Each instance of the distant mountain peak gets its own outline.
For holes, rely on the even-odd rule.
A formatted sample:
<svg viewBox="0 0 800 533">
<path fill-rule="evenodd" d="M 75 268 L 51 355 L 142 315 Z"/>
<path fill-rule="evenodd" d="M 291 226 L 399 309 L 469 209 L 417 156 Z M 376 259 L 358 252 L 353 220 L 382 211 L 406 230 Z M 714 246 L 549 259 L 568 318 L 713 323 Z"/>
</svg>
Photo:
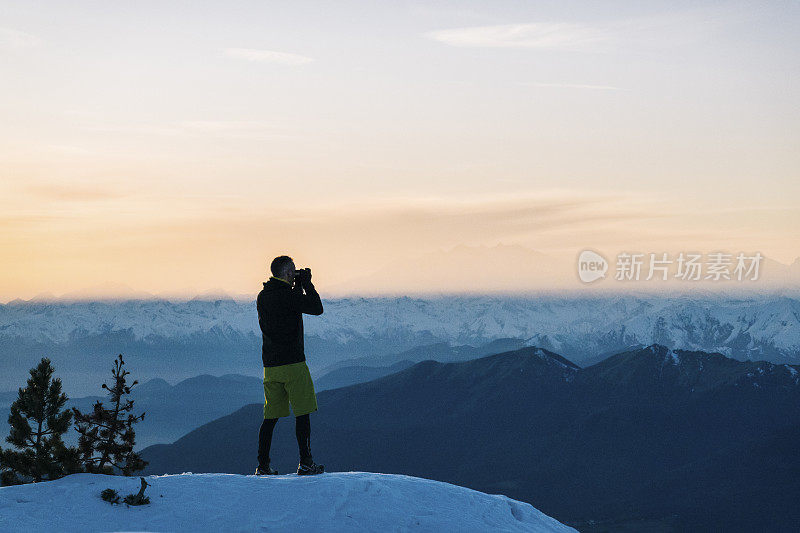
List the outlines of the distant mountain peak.
<svg viewBox="0 0 800 533">
<path fill-rule="evenodd" d="M 651 353 L 659 355 L 669 350 L 669 348 L 663 345 L 656 343 L 644 347 L 644 350 L 649 350 Z"/>
<path fill-rule="evenodd" d="M 30 299 L 29 302 L 53 302 L 57 300 L 57 297 L 51 292 L 46 291 L 37 294 Z"/>
<path fill-rule="evenodd" d="M 577 375 L 581 368 L 558 354 L 537 346 L 528 346 L 521 348 L 491 355 L 462 363 L 453 363 L 457 365 L 472 365 L 482 368 L 481 372 L 487 373 L 506 372 L 524 372 L 531 370 L 540 375 L 548 375 L 562 381 L 571 381 Z"/>
<path fill-rule="evenodd" d="M 681 358 L 679 353 L 683 350 L 675 350 L 671 349 L 666 346 L 656 343 L 643 348 L 658 357 L 663 359 L 664 363 L 670 363 L 676 365 L 681 364 Z"/>
<path fill-rule="evenodd" d="M 655 387 L 671 387 L 673 391 L 680 391 L 692 393 L 728 386 L 739 387 L 743 386 L 773 390 L 800 385 L 800 369 L 795 365 L 780 365 L 765 361 L 740 361 L 717 352 L 675 349 L 659 344 L 653 344 L 643 347 L 637 347 L 610 357 L 603 361 L 585 369 L 589 374 L 615 384 L 629 383 L 638 383 L 645 389 Z"/>
<path fill-rule="evenodd" d="M 152 378 L 138 385 L 135 390 L 137 394 L 151 394 L 170 390 L 172 387 L 167 381 L 161 378 Z"/>
<path fill-rule="evenodd" d="M 235 301 L 233 297 L 226 291 L 221 288 L 213 288 L 202 292 L 189 300 L 193 302 L 200 301 L 218 301 L 222 300 L 227 301 Z"/>
<path fill-rule="evenodd" d="M 522 348 L 520 351 L 530 350 L 532 355 L 549 362 L 554 363 L 566 369 L 573 370 L 580 370 L 580 367 L 567 359 L 560 355 L 540 347 L 531 346 L 533 347 Z"/>
</svg>

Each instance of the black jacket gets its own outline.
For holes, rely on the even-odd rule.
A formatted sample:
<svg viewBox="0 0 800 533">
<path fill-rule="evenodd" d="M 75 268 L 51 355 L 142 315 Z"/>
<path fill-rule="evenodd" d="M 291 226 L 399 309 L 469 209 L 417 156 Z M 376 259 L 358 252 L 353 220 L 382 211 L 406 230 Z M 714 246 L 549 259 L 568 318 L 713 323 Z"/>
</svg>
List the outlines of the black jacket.
<svg viewBox="0 0 800 533">
<path fill-rule="evenodd" d="M 299 284 L 294 288 L 281 279 L 271 277 L 268 282 L 264 282 L 262 291 L 257 295 L 257 309 L 260 328 L 262 332 L 262 360 L 264 368 L 305 361 L 304 346 L 304 336 L 302 314 L 320 315 L 324 312 L 320 297 L 310 281 L 306 283 L 306 295 Z"/>
</svg>

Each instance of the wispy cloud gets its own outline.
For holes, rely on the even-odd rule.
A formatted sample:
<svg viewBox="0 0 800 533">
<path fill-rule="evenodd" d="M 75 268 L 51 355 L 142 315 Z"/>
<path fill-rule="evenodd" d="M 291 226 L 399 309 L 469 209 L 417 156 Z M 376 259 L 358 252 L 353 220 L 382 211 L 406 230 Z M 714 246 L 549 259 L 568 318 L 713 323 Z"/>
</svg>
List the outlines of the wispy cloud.
<svg viewBox="0 0 800 533">
<path fill-rule="evenodd" d="M 423 248 L 453 244 L 454 236 L 467 235 L 475 241 L 492 241 L 514 235 L 566 230 L 573 231 L 577 228 L 608 228 L 620 223 L 651 221 L 668 217 L 668 210 L 660 209 L 661 201 L 644 195 L 569 191 L 545 191 L 528 194 L 464 197 L 418 197 L 380 200 L 372 199 L 344 203 L 310 205 L 303 209 L 273 207 L 267 215 L 257 204 L 249 206 L 240 205 L 236 211 L 225 212 L 225 216 L 210 216 L 208 209 L 197 210 L 197 220 L 185 219 L 177 222 L 176 227 L 208 234 L 208 229 L 199 230 L 195 225 L 216 227 L 216 232 L 228 226 L 228 235 L 261 228 L 268 235 L 296 229 L 308 239 L 319 240 L 318 244 L 327 248 L 331 242 L 330 235 L 348 235 L 361 244 L 383 248 L 388 234 L 396 241 Z M 219 214 L 219 201 L 214 199 L 216 210 Z"/>
<path fill-rule="evenodd" d="M 262 121 L 212 120 L 195 120 L 174 122 L 154 123 L 147 122 L 133 123 L 92 125 L 86 128 L 90 131 L 101 132 L 174 137 L 205 137 L 261 141 L 294 138 L 295 134 L 286 131 L 285 127 Z"/>
<path fill-rule="evenodd" d="M 546 49 L 583 50 L 613 39 L 614 32 L 608 29 L 575 23 L 547 22 L 482 26 L 439 30 L 427 33 L 428 37 L 451 46 L 468 47 L 528 48 Z"/>
<path fill-rule="evenodd" d="M 104 200 L 124 197 L 125 193 L 91 185 L 67 185 L 56 183 L 49 184 L 38 184 L 27 186 L 25 190 L 30 194 L 39 198 L 63 201 L 91 201 Z"/>
<path fill-rule="evenodd" d="M 266 50 L 242 48 L 227 48 L 224 53 L 229 56 L 253 62 L 259 62 L 276 63 L 290 65 L 300 65 L 312 62 L 313 58 L 298 54 Z"/>
<path fill-rule="evenodd" d="M 600 22 L 592 24 L 579 22 L 549 21 L 441 29 L 425 34 L 430 38 L 450 46 L 496 48 L 525 48 L 545 50 L 560 50 L 606 52 L 624 47 L 640 51 L 644 49 L 656 50 L 686 46 L 708 39 L 713 33 L 735 20 L 729 10 L 714 5 Z"/>
<path fill-rule="evenodd" d="M 22 214 L 4 214 L 0 215 L 0 232 L 5 230 L 17 232 L 21 230 L 29 230 L 33 227 L 41 226 L 45 226 L 49 224 L 58 224 L 63 222 L 66 217 L 62 215 L 31 213 L 24 213 Z"/>
<path fill-rule="evenodd" d="M 9 28 L 0 28 L 0 49 L 19 49 L 35 47 L 42 44 L 42 40 L 38 37 L 29 33 L 22 31 Z"/>
<path fill-rule="evenodd" d="M 581 84 L 559 83 L 528 82 L 521 82 L 520 85 L 537 87 L 556 88 L 582 89 L 599 90 L 628 90 L 619 87 L 606 85 Z"/>
<path fill-rule="evenodd" d="M 74 156 L 84 156 L 91 155 L 95 152 L 81 146 L 59 144 L 57 145 L 48 145 L 47 147 L 51 152 L 63 155 Z"/>
</svg>

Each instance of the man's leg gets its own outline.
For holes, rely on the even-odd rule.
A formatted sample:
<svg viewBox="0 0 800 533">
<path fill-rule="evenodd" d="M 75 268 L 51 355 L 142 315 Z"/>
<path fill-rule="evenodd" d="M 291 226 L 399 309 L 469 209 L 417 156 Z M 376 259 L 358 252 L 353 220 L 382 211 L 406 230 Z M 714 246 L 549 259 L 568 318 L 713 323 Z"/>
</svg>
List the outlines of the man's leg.
<svg viewBox="0 0 800 533">
<path fill-rule="evenodd" d="M 296 418 L 296 434 L 300 455 L 300 462 L 297 473 L 299 475 L 318 474 L 324 471 L 324 465 L 316 465 L 312 459 L 310 441 L 310 414 L 318 409 L 315 391 L 310 373 L 305 362 L 291 364 L 292 379 L 288 380 L 286 384 L 290 403 Z"/>
<path fill-rule="evenodd" d="M 284 383 L 280 381 L 280 371 L 275 368 L 264 368 L 264 388 L 265 402 L 263 412 L 263 421 L 259 431 L 258 459 L 260 470 L 268 470 L 270 459 L 269 457 L 273 430 L 278 418 L 289 415 L 289 404 L 288 395 Z"/>
<path fill-rule="evenodd" d="M 276 423 L 278 419 L 276 418 L 265 418 L 262 423 L 259 431 L 258 454 L 258 466 L 265 468 L 270 465 L 270 457 L 269 457 L 273 432 Z"/>
<path fill-rule="evenodd" d="M 312 460 L 310 442 L 310 420 L 309 413 L 296 417 L 296 436 L 298 444 L 301 462 L 307 464 L 311 464 Z"/>
</svg>

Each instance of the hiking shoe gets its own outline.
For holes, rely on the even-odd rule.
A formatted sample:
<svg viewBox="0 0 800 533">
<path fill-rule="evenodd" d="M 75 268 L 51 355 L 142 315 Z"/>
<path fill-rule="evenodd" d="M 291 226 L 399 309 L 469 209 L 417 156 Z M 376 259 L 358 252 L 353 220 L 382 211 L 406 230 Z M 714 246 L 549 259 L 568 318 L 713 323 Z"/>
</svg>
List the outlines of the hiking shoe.
<svg viewBox="0 0 800 533">
<path fill-rule="evenodd" d="M 265 466 L 267 467 L 258 466 L 255 471 L 255 475 L 277 475 L 278 473 L 276 470 L 272 469 L 270 465 Z"/>
<path fill-rule="evenodd" d="M 309 475 L 320 474 L 324 472 L 324 465 L 318 465 L 311 460 L 308 462 L 301 461 L 298 466 L 297 475 Z"/>
</svg>

